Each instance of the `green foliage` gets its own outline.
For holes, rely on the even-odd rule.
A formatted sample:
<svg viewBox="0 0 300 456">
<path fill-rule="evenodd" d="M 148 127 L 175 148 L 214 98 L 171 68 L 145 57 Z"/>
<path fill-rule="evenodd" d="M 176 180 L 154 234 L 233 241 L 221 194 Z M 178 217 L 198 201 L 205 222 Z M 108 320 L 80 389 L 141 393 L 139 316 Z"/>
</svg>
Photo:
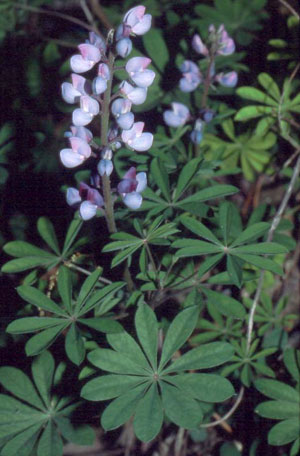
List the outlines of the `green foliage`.
<svg viewBox="0 0 300 456">
<path fill-rule="evenodd" d="M 101 272 L 98 268 L 85 280 L 77 297 L 73 300 L 70 271 L 64 267 L 60 267 L 58 278 L 58 289 L 62 302 L 59 306 L 36 288 L 25 285 L 18 287 L 17 291 L 20 296 L 39 310 L 41 316 L 27 317 L 21 318 L 10 323 L 7 328 L 7 333 L 16 334 L 39 332 L 29 339 L 25 347 L 27 356 L 37 355 L 50 346 L 60 334 L 67 332 L 65 339 L 65 348 L 68 358 L 76 365 L 80 365 L 85 356 L 84 336 L 81 330 L 80 325 L 102 332 L 120 332 L 120 325 L 104 315 L 118 302 L 112 300 L 112 295 L 124 286 L 124 282 L 117 282 L 94 291 Z M 97 307 L 97 316 L 88 319 L 87 315 Z M 54 316 L 43 316 L 46 312 Z"/>
<path fill-rule="evenodd" d="M 263 26 L 262 21 L 268 19 L 268 14 L 263 8 L 266 6 L 267 0 L 254 0 L 250 2 L 246 0 L 214 0 L 214 5 L 211 6 L 199 4 L 195 5 L 195 13 L 201 17 L 201 19 L 194 22 L 199 27 L 199 31 L 207 30 L 210 24 L 214 24 L 217 26 L 224 24 L 226 29 L 230 35 L 234 37 L 237 42 L 242 45 L 249 45 L 255 37 L 257 31 L 261 30 Z"/>
<path fill-rule="evenodd" d="M 299 412 L 300 402 L 299 398 L 300 360 L 300 352 L 293 349 L 287 349 L 284 353 L 284 364 L 292 377 L 293 381 L 297 383 L 294 388 L 282 382 L 275 380 L 270 380 L 262 378 L 255 381 L 255 387 L 264 395 L 272 399 L 272 400 L 260 403 L 255 410 L 258 414 L 266 418 L 278 420 L 281 421 L 270 429 L 268 435 L 268 441 L 270 445 L 280 446 L 293 442 L 290 452 L 290 456 L 294 456 L 298 454 L 300 441 L 299 437 L 300 425 Z"/>
<path fill-rule="evenodd" d="M 216 342 L 195 348 L 172 361 L 172 357 L 185 343 L 195 328 L 199 311 L 197 306 L 189 307 L 179 313 L 170 325 L 165 338 L 160 358 L 158 360 L 157 345 L 158 324 L 154 312 L 145 304 L 140 304 L 135 316 L 135 325 L 139 344 L 126 332 L 108 335 L 107 340 L 113 349 L 97 349 L 88 354 L 88 359 L 95 366 L 111 374 L 91 379 L 82 389 L 81 394 L 83 398 L 94 401 L 114 399 L 107 407 L 101 417 L 101 425 L 106 430 L 114 429 L 122 425 L 134 415 L 133 424 L 136 435 L 142 441 L 152 440 L 159 432 L 163 422 L 164 413 L 168 418 L 179 426 L 193 430 L 202 420 L 203 414 L 200 402 L 222 402 L 234 394 L 233 388 L 227 380 L 215 374 L 192 373 L 183 373 L 188 370 L 202 370 L 223 364 L 232 357 L 233 349 L 228 343 Z"/>
<path fill-rule="evenodd" d="M 17 455 L 29 456 L 34 453 L 38 456 L 59 456 L 63 454 L 63 438 L 80 445 L 92 445 L 94 438 L 94 432 L 89 426 L 82 424 L 75 426 L 72 422 L 72 415 L 81 403 L 74 402 L 74 398 L 70 396 L 61 397 L 51 390 L 62 381 L 65 365 L 61 364 L 55 369 L 55 363 L 51 354 L 47 350 L 32 362 L 32 375 L 33 381 L 19 369 L 12 367 L 0 367 L 0 382 L 5 390 L 12 395 L 0 394 L 0 421 L 1 427 L 0 438 L 1 456 L 13 456 Z"/>
</svg>

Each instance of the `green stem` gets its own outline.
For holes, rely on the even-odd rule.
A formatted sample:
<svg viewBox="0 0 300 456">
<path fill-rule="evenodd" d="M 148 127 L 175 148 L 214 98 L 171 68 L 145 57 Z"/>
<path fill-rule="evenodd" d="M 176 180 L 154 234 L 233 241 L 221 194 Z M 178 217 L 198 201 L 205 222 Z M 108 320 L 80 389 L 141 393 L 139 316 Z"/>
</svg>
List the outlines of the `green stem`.
<svg viewBox="0 0 300 456">
<path fill-rule="evenodd" d="M 206 108 L 207 103 L 207 99 L 211 81 L 211 74 L 210 76 L 212 65 L 213 67 L 214 59 L 214 55 L 210 55 L 209 65 L 208 66 L 205 78 L 204 85 L 204 89 L 201 102 L 201 106 L 202 108 Z"/>
</svg>

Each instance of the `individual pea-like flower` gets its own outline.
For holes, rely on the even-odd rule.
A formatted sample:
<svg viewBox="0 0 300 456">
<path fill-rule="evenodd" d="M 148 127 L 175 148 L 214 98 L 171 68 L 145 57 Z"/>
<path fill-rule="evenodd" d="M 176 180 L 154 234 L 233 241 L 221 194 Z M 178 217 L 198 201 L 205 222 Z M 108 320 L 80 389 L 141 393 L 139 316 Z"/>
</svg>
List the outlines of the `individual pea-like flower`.
<svg viewBox="0 0 300 456">
<path fill-rule="evenodd" d="M 125 68 L 130 77 L 135 84 L 139 87 L 145 88 L 149 87 L 152 83 L 155 77 L 155 72 L 151 70 L 147 69 L 148 65 L 151 63 L 151 59 L 144 57 L 132 57 L 126 64 Z"/>
<path fill-rule="evenodd" d="M 111 159 L 101 159 L 97 166 L 98 173 L 99 171 L 100 176 L 102 176 L 105 174 L 108 176 L 110 176 L 113 170 L 114 169 L 113 164 Z"/>
<path fill-rule="evenodd" d="M 138 87 L 134 87 L 126 81 L 123 81 L 120 85 L 120 93 L 127 98 L 133 103 L 131 104 L 139 105 L 144 103 L 146 99 L 147 95 L 147 88 Z"/>
<path fill-rule="evenodd" d="M 80 126 L 84 126 L 90 123 L 93 119 L 93 117 L 99 113 L 99 104 L 96 100 L 89 96 L 81 96 L 80 101 L 80 108 L 74 110 L 72 116 L 73 124 L 78 127 Z"/>
<path fill-rule="evenodd" d="M 133 124 L 132 128 L 128 130 L 123 130 L 121 137 L 123 142 L 133 149 L 137 151 L 146 151 L 152 146 L 153 140 L 153 135 L 147 132 L 143 133 L 144 122 L 138 122 Z"/>
<path fill-rule="evenodd" d="M 92 89 L 93 87 L 93 92 L 98 95 L 104 93 L 107 88 L 107 83 L 110 78 L 110 71 L 108 65 L 104 63 L 100 63 L 98 67 L 98 76 L 93 80 Z"/>
<path fill-rule="evenodd" d="M 180 67 L 181 72 L 183 73 L 183 77 L 180 79 L 179 84 L 180 89 L 184 92 L 191 92 L 195 90 L 202 81 L 203 79 L 200 71 L 198 67 L 194 62 L 187 60 L 185 61 L 184 61 Z"/>
<path fill-rule="evenodd" d="M 132 33 L 136 35 L 142 35 L 149 31 L 151 27 L 151 23 L 152 17 L 150 14 L 145 14 L 146 7 L 142 5 L 140 5 L 130 9 L 125 15 L 123 19 L 123 28 L 129 29 L 129 33 Z"/>
<path fill-rule="evenodd" d="M 171 102 L 172 110 L 168 110 L 163 113 L 163 117 L 165 122 L 168 126 L 175 127 L 183 126 L 189 119 L 190 118 L 190 114 L 189 110 L 184 104 L 176 102 Z"/>
<path fill-rule="evenodd" d="M 102 37 L 98 35 L 94 32 L 90 32 L 89 35 L 89 40 L 87 40 L 87 43 L 91 44 L 97 47 L 100 51 L 101 55 L 105 55 L 107 46 L 106 43 L 106 42 Z"/>
<path fill-rule="evenodd" d="M 235 87 L 238 81 L 238 76 L 236 72 L 234 71 L 230 71 L 232 72 L 224 73 L 219 73 L 219 74 L 215 76 L 215 80 L 225 87 L 231 87 L 229 88 Z"/>
<path fill-rule="evenodd" d="M 134 120 L 134 116 L 132 112 L 130 112 L 132 104 L 131 100 L 121 98 L 117 98 L 112 104 L 111 109 L 112 114 L 115 116 L 117 124 L 124 130 L 127 130 L 131 128 L 133 124 Z"/>
<path fill-rule="evenodd" d="M 83 73 L 93 68 L 95 64 L 101 60 L 101 53 L 98 47 L 92 44 L 88 43 L 83 43 L 78 46 L 80 53 L 75 55 L 70 58 L 70 63 L 72 70 L 76 73 Z"/>
<path fill-rule="evenodd" d="M 225 29 L 224 25 L 222 24 L 219 28 L 217 33 L 219 37 L 218 42 L 218 47 L 217 54 L 226 56 L 231 54 L 234 53 L 235 49 L 235 45 L 234 40 L 230 37 Z"/>
<path fill-rule="evenodd" d="M 103 198 L 97 190 L 92 188 L 88 185 L 82 182 L 80 184 L 79 190 L 72 187 L 67 189 L 66 197 L 67 203 L 71 206 L 77 208 L 79 205 L 79 211 L 80 215 L 83 220 L 88 220 L 95 216 L 98 208 L 103 207 L 104 203 Z"/>
<path fill-rule="evenodd" d="M 82 126 L 71 126 L 70 129 L 71 129 L 70 136 L 75 136 L 80 138 L 89 143 L 92 141 L 93 137 L 93 136 L 92 132 L 88 129 Z"/>
<path fill-rule="evenodd" d="M 192 46 L 195 51 L 200 54 L 206 56 L 208 56 L 209 52 L 207 47 L 205 46 L 200 37 L 198 34 L 195 34 L 192 40 Z"/>
<path fill-rule="evenodd" d="M 66 82 L 63 83 L 61 87 L 63 99 L 68 103 L 72 104 L 78 101 L 82 95 L 87 95 L 89 92 L 89 84 L 87 80 L 83 77 L 77 74 L 73 73 L 74 74 L 71 74 L 72 83 Z"/>
<path fill-rule="evenodd" d="M 68 168 L 72 168 L 81 165 L 86 159 L 90 157 L 91 153 L 91 148 L 87 142 L 83 139 L 79 137 L 73 136 L 68 138 L 71 146 L 71 148 L 67 148 L 60 151 L 60 158 L 64 166 Z"/>
<path fill-rule="evenodd" d="M 132 166 L 124 176 L 122 180 L 118 185 L 117 189 L 123 199 L 123 201 L 127 207 L 134 210 L 138 209 L 142 203 L 142 197 L 140 193 L 144 191 L 147 185 L 147 176 L 145 172 L 136 173 L 136 168 Z"/>
<path fill-rule="evenodd" d="M 190 135 L 190 137 L 191 141 L 195 144 L 200 144 L 201 140 L 202 142 L 203 134 L 203 121 L 202 123 L 201 119 L 197 119 L 194 125 L 194 127 Z"/>
<path fill-rule="evenodd" d="M 116 49 L 117 53 L 123 58 L 125 58 L 131 53 L 132 49 L 132 41 L 127 37 L 123 38 L 121 38 L 118 42 L 117 40 Z"/>
</svg>

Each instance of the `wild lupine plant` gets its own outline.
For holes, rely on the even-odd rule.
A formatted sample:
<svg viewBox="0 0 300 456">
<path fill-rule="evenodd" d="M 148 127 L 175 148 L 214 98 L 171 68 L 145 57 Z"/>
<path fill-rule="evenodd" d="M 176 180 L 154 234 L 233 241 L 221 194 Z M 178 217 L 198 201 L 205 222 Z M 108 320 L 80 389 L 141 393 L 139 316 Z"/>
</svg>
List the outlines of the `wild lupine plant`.
<svg viewBox="0 0 300 456">
<path fill-rule="evenodd" d="M 130 149 L 140 152 L 146 151 L 152 146 L 153 134 L 144 131 L 144 122 L 135 122 L 134 114 L 130 111 L 133 105 L 140 105 L 146 100 L 148 87 L 153 83 L 155 72 L 148 68 L 151 59 L 144 57 L 133 57 L 126 61 L 125 68 L 129 78 L 121 82 L 113 94 L 114 73 L 118 69 L 115 64 L 116 57 L 128 58 L 132 49 L 131 37 L 147 33 L 151 26 L 151 14 L 145 14 L 145 6 L 138 6 L 128 11 L 116 31 L 111 30 L 106 39 L 91 31 L 88 40 L 78 46 L 80 53 L 71 57 L 70 62 L 72 71 L 71 82 L 62 83 L 62 97 L 68 103 L 80 105 L 73 111 L 71 131 L 66 133 L 70 147 L 60 151 L 61 162 L 68 168 L 74 168 L 89 160 L 92 171 L 90 186 L 85 182 L 80 183 L 79 190 L 71 187 L 67 191 L 67 201 L 70 206 L 77 208 L 83 220 L 87 220 L 95 216 L 98 210 L 105 214 L 110 231 L 115 231 L 113 208 L 118 193 L 128 209 L 138 209 L 142 203 L 142 193 L 147 184 L 147 177 L 145 172 L 136 173 L 136 168 L 131 167 L 117 187 L 117 191 L 112 191 L 109 177 L 113 171 L 113 153 L 124 144 Z M 97 145 L 93 139 L 93 133 L 89 128 L 100 129 L 101 145 Z M 89 72 L 91 80 L 80 75 Z"/>
<path fill-rule="evenodd" d="M 216 31 L 215 25 L 210 25 L 209 32 L 206 45 L 204 44 L 200 36 L 196 33 L 192 40 L 192 47 L 196 53 L 200 55 L 205 62 L 206 72 L 204 76 L 196 63 L 190 60 L 186 60 L 181 64 L 180 69 L 182 76 L 179 82 L 179 87 L 182 92 L 193 92 L 201 85 L 203 85 L 203 92 L 200 109 L 194 114 L 190 113 L 188 107 L 181 103 L 175 102 L 171 103 L 172 110 L 165 111 L 163 115 L 165 123 L 169 126 L 177 128 L 184 125 L 189 122 L 193 122 L 193 128 L 190 134 L 190 140 L 195 144 L 200 144 L 203 136 L 204 125 L 212 120 L 214 113 L 207 105 L 207 98 L 210 87 L 217 83 L 225 87 L 235 87 L 238 81 L 238 77 L 235 71 L 215 73 L 215 60 L 218 55 L 224 56 L 228 56 L 234 53 L 235 49 L 235 45 L 234 40 L 230 37 L 222 24 Z"/>
</svg>

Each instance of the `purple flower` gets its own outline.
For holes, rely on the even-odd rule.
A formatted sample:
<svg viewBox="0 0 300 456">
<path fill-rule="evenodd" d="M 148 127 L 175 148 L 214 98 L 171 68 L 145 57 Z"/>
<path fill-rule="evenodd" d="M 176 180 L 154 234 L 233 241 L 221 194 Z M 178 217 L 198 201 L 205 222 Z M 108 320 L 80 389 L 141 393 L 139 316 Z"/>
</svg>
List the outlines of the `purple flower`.
<svg viewBox="0 0 300 456">
<path fill-rule="evenodd" d="M 88 143 L 92 142 L 93 136 L 92 132 L 88 129 L 82 126 L 76 127 L 77 126 L 72 126 L 70 127 L 71 131 L 71 136 L 79 137 Z"/>
<path fill-rule="evenodd" d="M 67 148 L 60 151 L 60 158 L 64 166 L 68 168 L 72 168 L 81 165 L 86 159 L 90 157 L 91 153 L 91 149 L 87 142 L 79 137 L 74 136 L 69 138 L 69 143 L 70 141 L 71 148 Z"/>
<path fill-rule="evenodd" d="M 106 52 L 106 44 L 105 40 L 94 32 L 90 32 L 89 35 L 89 41 L 87 41 L 88 43 L 93 45 L 97 47 L 100 51 L 100 53 L 104 55 Z"/>
<path fill-rule="evenodd" d="M 141 172 L 136 175 L 136 168 L 132 166 L 124 176 L 123 180 L 119 184 L 117 189 L 123 199 L 123 202 L 131 209 L 137 210 L 141 206 L 142 202 L 142 197 L 139 193 L 143 192 L 147 185 L 147 177 L 145 172 Z"/>
<path fill-rule="evenodd" d="M 193 48 L 196 52 L 205 56 L 208 56 L 209 53 L 207 48 L 202 41 L 199 35 L 197 34 L 193 36 L 192 42 L 192 46 Z"/>
<path fill-rule="evenodd" d="M 172 110 L 168 110 L 163 113 L 163 117 L 165 122 L 168 126 L 175 127 L 183 126 L 188 120 L 190 116 L 189 110 L 188 109 L 184 104 L 176 102 L 171 102 Z"/>
<path fill-rule="evenodd" d="M 72 121 L 73 119 L 73 124 L 78 127 L 80 126 L 84 126 L 88 124 L 92 121 L 93 117 L 99 113 L 99 106 L 98 102 L 89 96 L 81 96 L 80 101 L 80 108 L 74 110 L 73 112 Z"/>
<path fill-rule="evenodd" d="M 137 151 L 146 151 L 152 146 L 153 140 L 153 135 L 150 133 L 143 133 L 144 122 L 138 122 L 133 124 L 132 128 L 128 130 L 123 130 L 121 137 L 122 137 L 123 142 L 133 149 Z"/>
<path fill-rule="evenodd" d="M 78 46 L 80 53 L 75 55 L 71 57 L 70 63 L 72 70 L 76 73 L 82 73 L 87 71 L 91 69 L 96 63 L 100 61 L 101 57 L 101 53 L 98 47 L 89 43 L 85 43 Z"/>
<path fill-rule="evenodd" d="M 70 206 L 75 207 L 79 207 L 80 216 L 81 216 L 83 220 L 88 220 L 95 216 L 98 208 L 101 208 L 104 204 L 103 198 L 97 190 L 90 187 L 81 181 L 80 186 L 78 191 L 76 188 L 68 188 L 66 196 L 67 202 Z"/>
<path fill-rule="evenodd" d="M 142 5 L 139 5 L 129 10 L 125 15 L 123 19 L 123 24 L 124 28 L 130 28 L 130 32 L 134 33 L 136 35 L 142 35 L 146 33 L 150 29 L 151 25 L 152 16 L 149 14 L 145 14 L 146 7 Z"/>
<path fill-rule="evenodd" d="M 102 176 L 105 174 L 108 176 L 110 176 L 114 168 L 113 165 L 112 161 L 109 159 L 101 159 L 97 166 L 98 173 L 99 171 L 100 176 Z"/>
<path fill-rule="evenodd" d="M 130 100 L 133 104 L 138 105 L 142 104 L 145 102 L 147 95 L 147 88 L 137 87 L 136 88 L 131 85 L 126 81 L 123 81 L 120 85 L 120 91 L 122 95 L 123 95 Z"/>
<path fill-rule="evenodd" d="M 202 76 L 198 67 L 194 62 L 187 60 L 182 63 L 180 69 L 184 76 L 180 79 L 179 84 L 180 89 L 184 92 L 190 92 L 195 90 L 202 81 Z"/>
<path fill-rule="evenodd" d="M 223 86 L 233 88 L 231 87 L 235 87 L 238 81 L 238 76 L 236 72 L 234 71 L 230 71 L 232 72 L 224 73 L 218 73 L 220 74 L 216 75 L 215 80 L 218 82 Z"/>
<path fill-rule="evenodd" d="M 155 77 L 154 71 L 146 69 L 149 64 L 151 63 L 151 59 L 144 57 L 133 57 L 126 64 L 125 68 L 133 82 L 139 87 L 145 88 L 151 85 Z"/>
<path fill-rule="evenodd" d="M 93 81 L 92 88 L 93 86 L 93 92 L 98 95 L 104 93 L 107 88 L 107 83 L 110 78 L 110 71 L 108 66 L 104 63 L 100 63 L 98 69 L 98 75 Z"/>
<path fill-rule="evenodd" d="M 218 37 L 218 49 L 217 54 L 226 56 L 231 54 L 234 53 L 235 49 L 235 44 L 232 38 L 230 37 L 225 29 L 223 23 L 219 28 L 217 33 Z"/>
<path fill-rule="evenodd" d="M 116 45 L 116 50 L 118 54 L 119 55 L 124 58 L 125 58 L 131 53 L 132 49 L 132 41 L 128 38 L 127 37 L 119 40 Z"/>
<path fill-rule="evenodd" d="M 191 133 L 190 136 L 191 141 L 195 144 L 200 144 L 201 140 L 202 142 L 203 134 L 203 121 L 202 123 L 201 119 L 197 119 L 194 125 L 194 128 Z"/>
<path fill-rule="evenodd" d="M 64 100 L 68 103 L 72 104 L 78 101 L 80 97 L 80 96 L 85 95 L 88 93 L 88 84 L 87 80 L 83 77 L 77 74 L 72 73 L 74 74 L 71 74 L 72 83 L 66 82 L 63 83 L 61 87 L 62 91 L 62 96 Z"/>
<path fill-rule="evenodd" d="M 134 120 L 134 115 L 130 112 L 132 104 L 131 100 L 119 98 L 112 103 L 111 110 L 116 119 L 116 120 L 121 129 L 127 130 L 131 128 L 133 124 Z"/>
</svg>

